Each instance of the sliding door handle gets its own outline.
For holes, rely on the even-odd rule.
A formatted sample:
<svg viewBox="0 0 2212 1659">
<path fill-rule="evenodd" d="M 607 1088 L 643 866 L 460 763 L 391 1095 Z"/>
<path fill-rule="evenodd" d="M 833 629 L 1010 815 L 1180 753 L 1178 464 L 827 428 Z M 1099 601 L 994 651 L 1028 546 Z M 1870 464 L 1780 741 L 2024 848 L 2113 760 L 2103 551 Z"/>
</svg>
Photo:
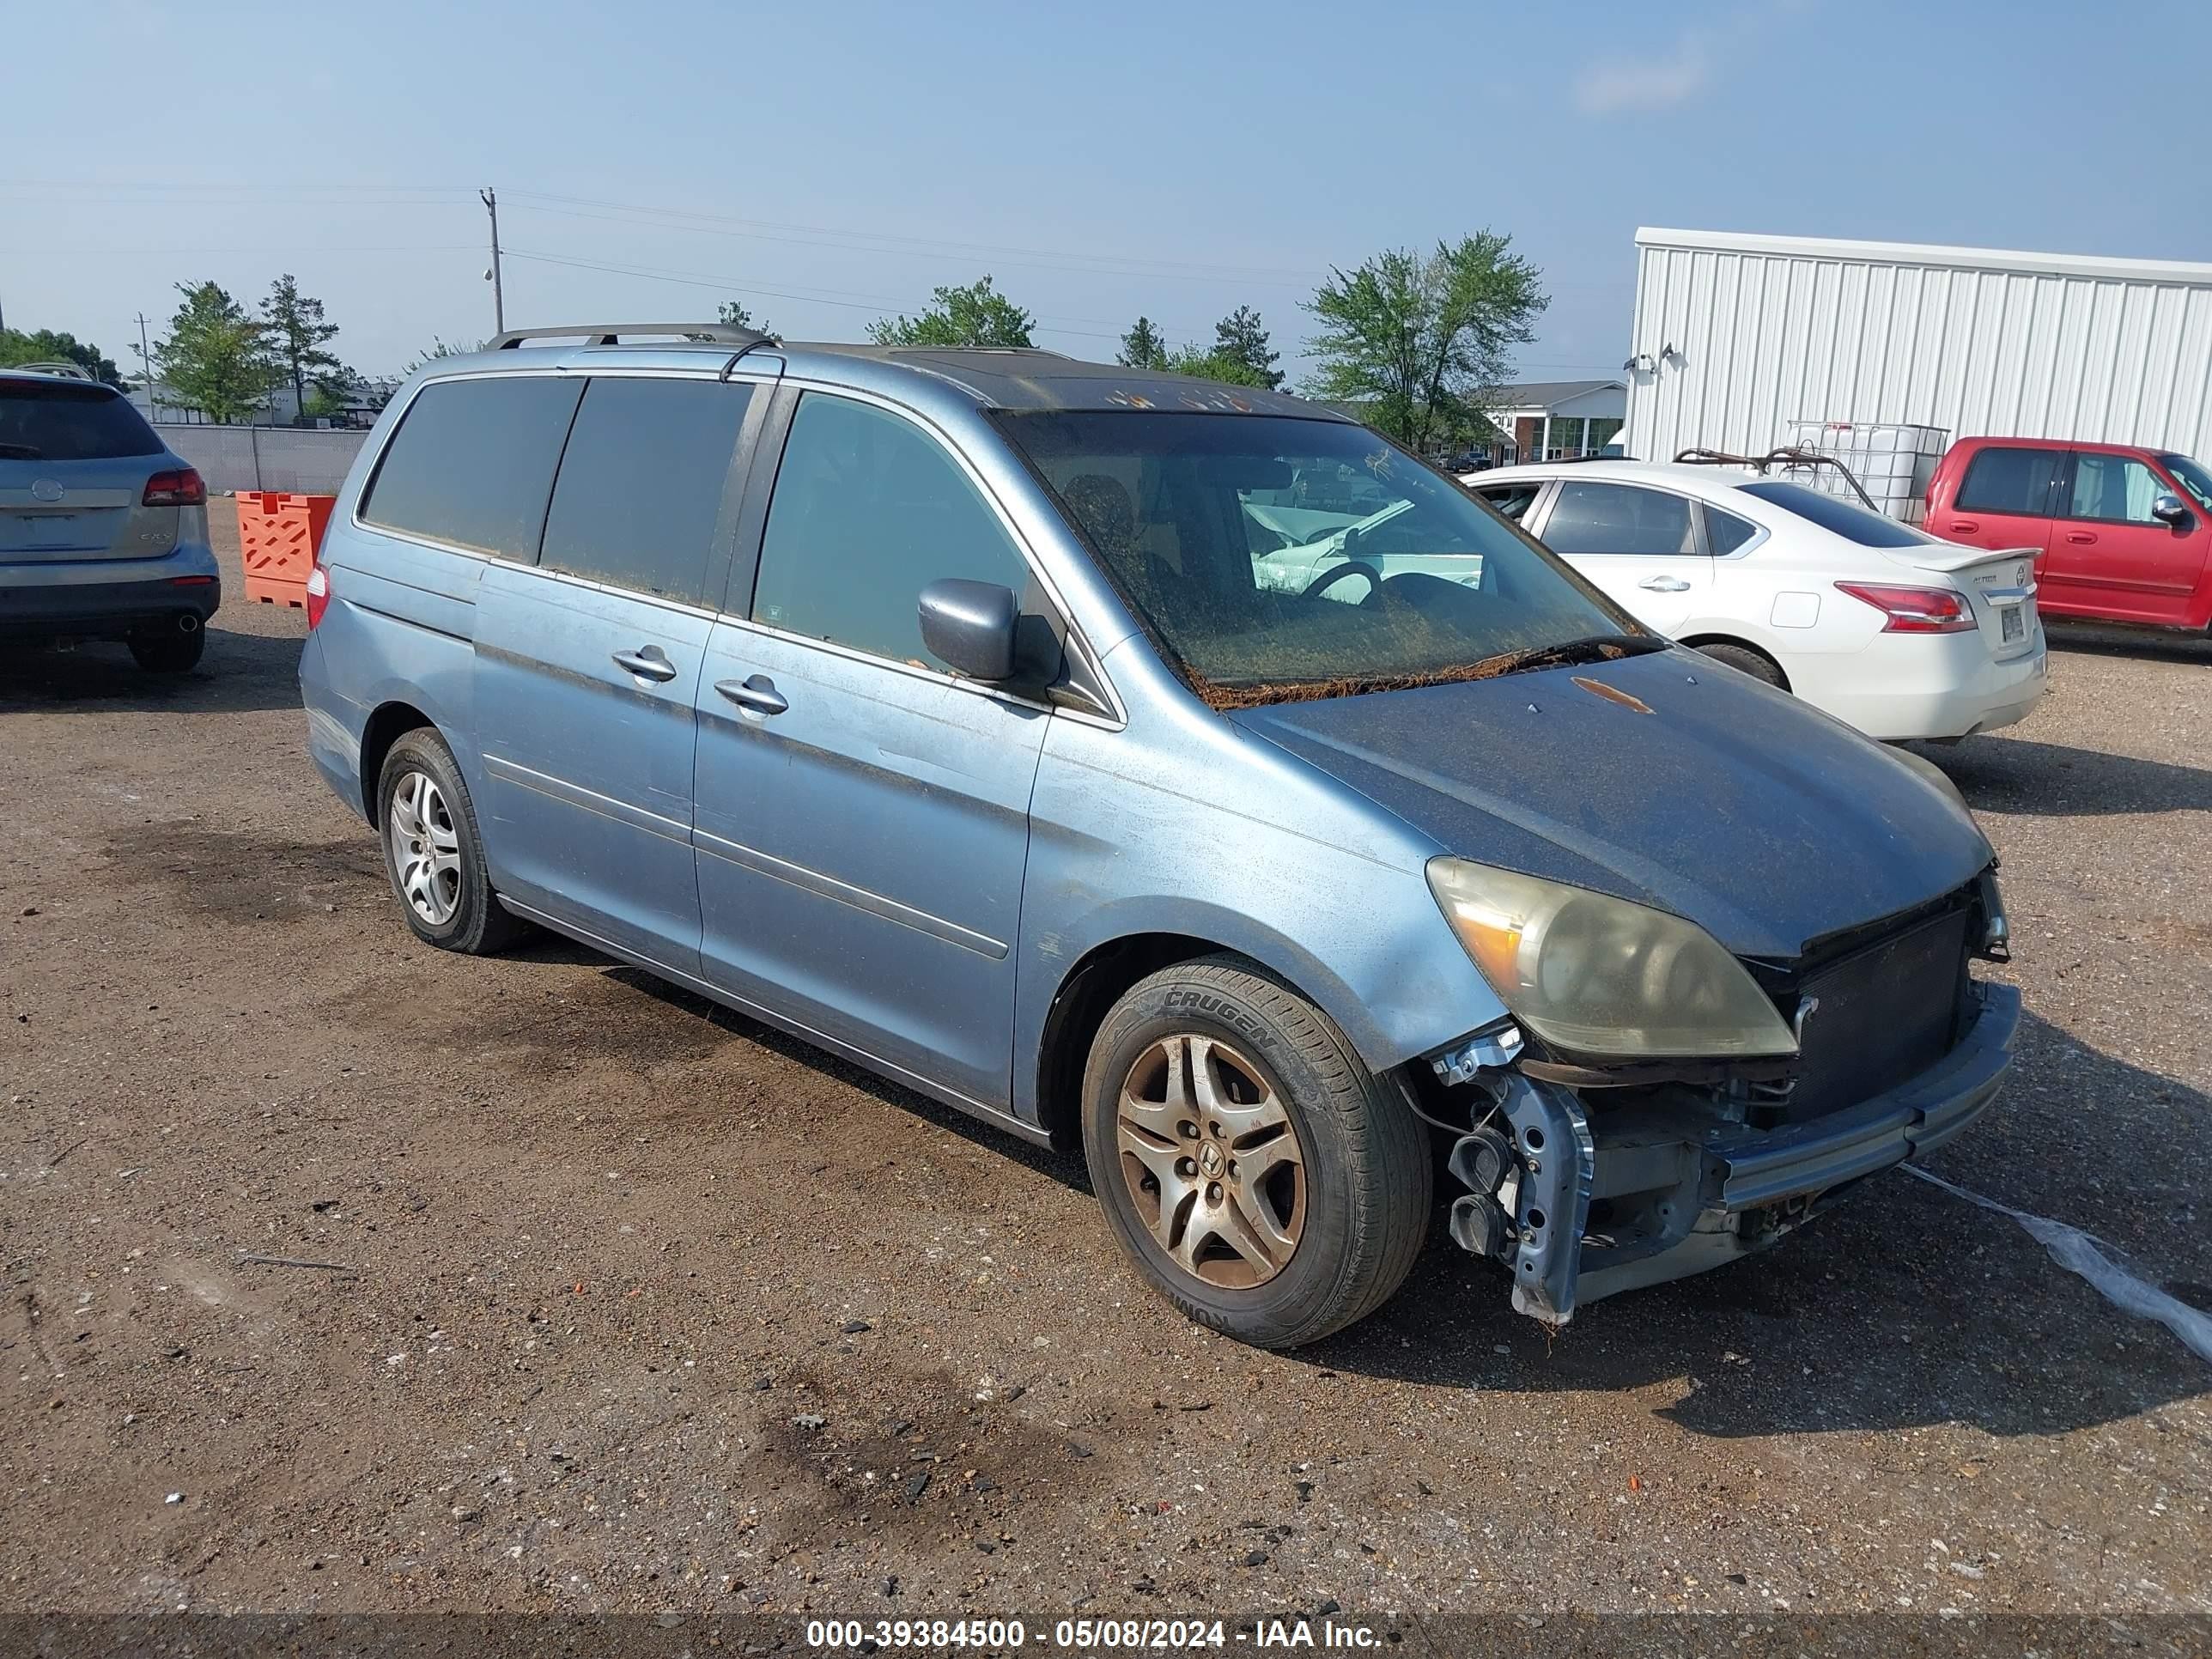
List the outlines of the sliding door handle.
<svg viewBox="0 0 2212 1659">
<path fill-rule="evenodd" d="M 765 716 L 776 714 L 785 711 L 789 705 L 768 677 L 757 674 L 744 681 L 725 680 L 715 682 L 715 690 L 722 696 L 747 711 Z"/>
<path fill-rule="evenodd" d="M 647 645 L 633 652 L 618 652 L 612 653 L 612 661 L 633 676 L 652 681 L 664 683 L 673 679 L 678 672 L 658 646 Z"/>
</svg>

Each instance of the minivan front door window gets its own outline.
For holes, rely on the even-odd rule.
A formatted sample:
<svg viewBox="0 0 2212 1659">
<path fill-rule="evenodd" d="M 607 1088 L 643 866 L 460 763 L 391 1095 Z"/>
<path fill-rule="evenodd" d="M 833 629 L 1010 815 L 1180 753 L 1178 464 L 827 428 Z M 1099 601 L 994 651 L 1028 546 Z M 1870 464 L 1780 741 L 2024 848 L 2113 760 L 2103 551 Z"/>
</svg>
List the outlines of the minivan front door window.
<svg viewBox="0 0 2212 1659">
<path fill-rule="evenodd" d="M 753 619 L 790 633 L 944 672 L 946 666 L 926 649 L 920 634 L 918 606 L 921 589 L 943 578 L 963 578 L 1008 586 L 1033 610 L 1029 567 L 996 515 L 941 445 L 898 416 L 851 399 L 809 392 L 793 415 L 765 528 L 752 609 Z"/>
<path fill-rule="evenodd" d="M 1596 659 L 1650 647 L 1635 623 L 1456 485 L 1357 424 L 1279 416 L 1114 410 L 1004 414 L 1001 425 L 1054 491 L 1119 590 L 1197 692 L 1218 708 L 1481 678 L 1559 653 Z"/>
</svg>

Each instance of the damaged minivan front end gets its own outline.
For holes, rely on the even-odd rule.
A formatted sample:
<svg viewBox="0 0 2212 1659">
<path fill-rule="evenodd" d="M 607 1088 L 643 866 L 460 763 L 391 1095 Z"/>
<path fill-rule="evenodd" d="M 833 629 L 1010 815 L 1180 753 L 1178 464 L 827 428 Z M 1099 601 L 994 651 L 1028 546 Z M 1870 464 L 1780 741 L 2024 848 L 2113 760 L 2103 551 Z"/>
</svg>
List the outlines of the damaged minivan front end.
<svg viewBox="0 0 2212 1659">
<path fill-rule="evenodd" d="M 2005 960 L 2007 928 L 1992 864 L 1970 883 L 1930 904 L 1821 940 L 1790 963 L 1737 959 L 1690 922 L 1626 901 L 1440 858 L 1429 880 L 1455 932 L 1513 1014 L 1429 1057 L 1429 1115 L 1458 1133 L 1449 1154 L 1451 1237 L 1463 1249 L 1510 1270 L 1514 1308 L 1556 1328 L 1587 1302 L 1706 1270 L 1774 1245 L 1869 1176 L 1930 1151 L 1960 1132 L 1992 1102 L 2009 1064 L 2021 1012 L 2017 989 L 1972 977 L 1968 960 Z"/>
</svg>

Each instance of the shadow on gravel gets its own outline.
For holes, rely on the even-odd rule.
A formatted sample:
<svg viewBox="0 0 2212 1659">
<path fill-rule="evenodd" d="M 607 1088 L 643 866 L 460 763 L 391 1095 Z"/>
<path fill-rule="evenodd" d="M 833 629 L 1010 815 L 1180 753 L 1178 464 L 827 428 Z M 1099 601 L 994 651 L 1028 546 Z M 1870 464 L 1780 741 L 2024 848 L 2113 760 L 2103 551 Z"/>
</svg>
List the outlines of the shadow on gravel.
<svg viewBox="0 0 2212 1659">
<path fill-rule="evenodd" d="M 2049 817 L 2083 817 L 2212 809 L 2212 769 L 2172 764 L 1994 734 L 1973 738 L 1954 747 L 1915 744 L 1913 750 L 1937 765 L 1954 781 L 1972 808 L 1978 811 Z"/>
<path fill-rule="evenodd" d="M 145 673 L 121 645 L 86 644 L 68 651 L 10 646 L 0 651 L 0 711 L 37 709 L 41 712 L 246 712 L 300 708 L 298 668 L 303 641 L 300 639 L 233 633 L 216 624 L 210 629 L 202 664 L 188 674 L 173 677 Z"/>
<path fill-rule="evenodd" d="M 964 1112 L 906 1088 L 775 1028 L 623 963 L 611 963 L 605 972 L 608 979 L 647 994 L 677 1009 L 777 1055 L 835 1079 L 888 1106 L 921 1117 L 981 1148 L 1007 1158 L 1086 1195 L 1091 1191 L 1083 1158 L 1033 1145 Z"/>
<path fill-rule="evenodd" d="M 2168 629 L 2073 623 L 2045 617 L 2047 641 L 2053 651 L 2212 667 L 2212 641 L 2200 635 Z"/>
<path fill-rule="evenodd" d="M 2124 1315 L 2013 1223 L 1893 1170 L 1881 1175 L 1774 1250 L 1696 1277 L 1591 1304 L 1555 1339 L 1510 1309 L 1506 1277 L 1435 1235 L 1405 1288 L 1377 1316 L 1290 1358 L 1334 1370 L 1490 1392 L 1650 1394 L 1658 1414 L 1698 1434 L 1729 1438 L 1792 1432 L 1893 1432 L 1957 1422 L 1998 1437 L 2057 1433 L 2110 1423 L 2212 1391 L 2212 1372 L 2159 1326 Z M 2022 1210 L 2069 1222 L 2100 1236 L 2147 1280 L 2202 1291 L 2195 1197 L 2212 1101 L 2198 1091 L 2087 1048 L 2031 1015 L 2022 1033 L 2026 1085 L 1934 1160 L 1946 1177 Z M 2155 1165 L 2139 1156 L 2147 1144 L 2168 1149 Z"/>
</svg>

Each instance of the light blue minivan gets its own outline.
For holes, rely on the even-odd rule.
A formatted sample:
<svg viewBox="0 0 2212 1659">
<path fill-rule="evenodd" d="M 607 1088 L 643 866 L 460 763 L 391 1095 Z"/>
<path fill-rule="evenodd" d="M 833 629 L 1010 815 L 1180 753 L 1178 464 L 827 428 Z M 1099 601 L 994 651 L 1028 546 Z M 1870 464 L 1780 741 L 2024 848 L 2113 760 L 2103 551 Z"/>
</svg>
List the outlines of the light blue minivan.
<svg viewBox="0 0 2212 1659">
<path fill-rule="evenodd" d="M 1109 1226 L 1145 1274 L 1192 1319 L 1267 1346 L 1308 1343 L 1376 1310 L 1402 1281 L 1435 1221 L 1510 1282 L 1515 1307 L 1555 1325 L 1597 1297 L 1698 1271 L 1771 1245 L 1856 1181 L 1942 1143 L 1987 1106 L 2010 1061 L 2018 994 L 1968 971 L 2007 945 L 1991 848 L 1939 772 L 1647 631 L 1465 490 L 1355 422 L 1287 396 L 1026 351 L 786 345 L 738 329 L 686 325 L 526 331 L 424 372 L 385 413 L 348 481 L 311 581 L 302 684 L 315 763 L 378 833 L 403 917 L 430 945 L 489 952 L 533 923 L 584 941 L 1036 1142 L 1082 1149 Z"/>
</svg>

